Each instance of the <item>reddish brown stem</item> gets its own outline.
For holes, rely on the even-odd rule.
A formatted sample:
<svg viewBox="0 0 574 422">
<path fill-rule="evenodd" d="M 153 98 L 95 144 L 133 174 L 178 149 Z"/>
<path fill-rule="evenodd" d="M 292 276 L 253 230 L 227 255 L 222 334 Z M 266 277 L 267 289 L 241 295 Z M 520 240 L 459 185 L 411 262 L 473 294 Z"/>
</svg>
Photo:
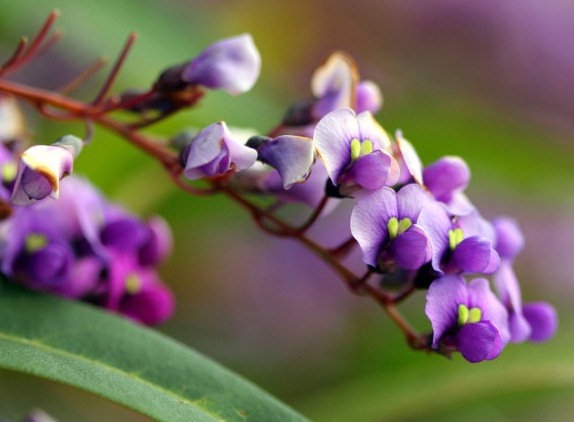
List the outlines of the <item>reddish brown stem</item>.
<svg viewBox="0 0 574 422">
<path fill-rule="evenodd" d="M 112 69 L 100 91 L 96 97 L 92 102 L 92 105 L 100 105 L 104 100 L 106 96 L 109 92 L 119 73 L 119 72 L 136 40 L 137 40 L 138 34 L 133 32 L 129 35 L 125 44 Z"/>
<path fill-rule="evenodd" d="M 86 81 L 92 76 L 100 70 L 106 63 L 105 59 L 100 58 L 89 66 L 88 68 L 64 85 L 55 90 L 61 94 L 67 94 L 73 91 Z"/>
</svg>

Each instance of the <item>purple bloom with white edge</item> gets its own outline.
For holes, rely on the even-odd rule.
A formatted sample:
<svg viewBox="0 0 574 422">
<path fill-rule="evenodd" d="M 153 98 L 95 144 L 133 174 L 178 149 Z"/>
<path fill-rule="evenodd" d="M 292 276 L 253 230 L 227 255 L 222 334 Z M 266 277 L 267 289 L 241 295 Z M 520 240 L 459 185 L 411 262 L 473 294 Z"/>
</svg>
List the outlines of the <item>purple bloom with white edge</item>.
<svg viewBox="0 0 574 422">
<path fill-rule="evenodd" d="M 248 168 L 253 165 L 257 158 L 257 152 L 241 143 L 235 139 L 224 122 L 217 122 L 203 129 L 194 137 L 189 145 L 183 149 L 180 157 L 184 170 L 185 177 L 191 180 L 202 179 L 200 178 L 222 175 L 230 170 L 239 171 Z"/>
<path fill-rule="evenodd" d="M 486 279 L 475 279 L 467 284 L 461 276 L 446 276 L 432 282 L 427 293 L 425 312 L 431 322 L 433 330 L 433 338 L 432 347 L 437 350 L 440 346 L 457 349 L 468 362 L 475 363 L 496 358 L 501 352 L 509 340 L 510 336 L 508 329 L 508 315 L 505 308 L 492 292 Z"/>
<path fill-rule="evenodd" d="M 250 34 L 243 34 L 237 36 L 221 40 L 209 46 L 183 68 L 181 78 L 184 82 L 201 85 L 211 89 L 220 89 L 235 95 L 248 91 L 253 87 L 259 76 L 261 65 L 261 57 Z"/>
<path fill-rule="evenodd" d="M 438 160 L 434 163 L 424 168 L 423 173 L 424 186 L 431 192 L 437 201 L 444 203 L 452 214 L 460 216 L 468 214 L 473 211 L 473 206 L 463 193 L 468 185 L 470 178 L 470 171 L 466 163 L 462 158 L 453 156 L 447 156 Z"/>
<path fill-rule="evenodd" d="M 245 145 L 257 150 L 258 160 L 269 165 L 277 170 L 283 182 L 283 188 L 286 190 L 290 189 L 295 183 L 301 183 L 305 181 L 309 175 L 313 166 L 315 159 L 315 150 L 311 139 L 306 137 L 287 135 L 283 135 L 273 139 L 267 137 L 257 136 L 251 137 Z"/>
<path fill-rule="evenodd" d="M 386 186 L 392 186 L 398 181 L 400 170 L 397 162 L 388 152 L 391 146 L 390 139 L 384 130 L 374 119 L 371 113 L 367 112 L 356 114 L 352 109 L 339 109 L 331 112 L 320 120 L 316 126 L 313 138 L 317 151 L 325 166 L 333 184 L 340 185 L 340 194 L 347 196 L 359 189 L 376 190 Z"/>
<path fill-rule="evenodd" d="M 500 259 L 493 246 L 493 236 L 490 232 L 491 227 L 480 217 L 476 211 L 466 216 L 453 219 L 447 212 L 443 204 L 436 202 L 431 202 L 421 211 L 418 222 L 430 239 L 433 251 L 432 264 L 433 269 L 440 273 L 453 274 L 475 273 L 492 274 L 498 269 Z"/>
<path fill-rule="evenodd" d="M 351 231 L 353 236 L 359 244 L 363 253 L 363 261 L 370 266 L 392 270 L 395 264 L 407 270 L 415 270 L 431 260 L 432 252 L 431 243 L 426 233 L 417 223 L 421 211 L 432 199 L 416 183 L 402 187 L 398 192 L 386 187 L 372 192 L 366 192 L 360 197 L 352 212 L 351 219 Z"/>
<path fill-rule="evenodd" d="M 501 263 L 499 269 L 493 276 L 494 285 L 502 302 L 507 308 L 509 315 L 509 325 L 511 337 L 511 341 L 517 343 L 527 341 L 541 342 L 550 339 L 556 332 L 558 321 L 555 309 L 549 304 L 541 302 L 522 304 L 521 290 L 513 268 L 513 261 L 522 249 L 524 244 L 524 238 L 516 222 L 509 218 L 501 217 L 493 221 L 493 225 L 496 231 L 496 248 L 501 258 Z"/>
<path fill-rule="evenodd" d="M 329 56 L 325 62 L 319 67 L 314 72 L 311 83 L 311 89 L 316 100 L 313 105 L 313 117 L 317 120 L 334 110 L 341 108 L 355 108 L 356 98 L 355 90 L 359 77 L 356 64 L 352 58 L 343 52 L 337 51 Z"/>
<path fill-rule="evenodd" d="M 412 181 L 421 185 L 422 185 L 422 163 L 414 147 L 411 142 L 404 138 L 401 130 L 397 130 L 395 133 L 395 138 L 396 142 L 393 145 L 393 153 L 399 163 L 400 171 L 400 177 L 397 183 L 406 184 Z"/>
<path fill-rule="evenodd" d="M 68 135 L 58 139 L 54 144 L 49 146 L 43 145 L 32 146 L 21 154 L 18 171 L 11 198 L 11 202 L 16 205 L 26 205 L 45 198 L 49 196 L 58 199 L 60 179 L 72 173 L 74 159 L 80 152 L 83 146 L 83 141 L 75 136 Z"/>
</svg>

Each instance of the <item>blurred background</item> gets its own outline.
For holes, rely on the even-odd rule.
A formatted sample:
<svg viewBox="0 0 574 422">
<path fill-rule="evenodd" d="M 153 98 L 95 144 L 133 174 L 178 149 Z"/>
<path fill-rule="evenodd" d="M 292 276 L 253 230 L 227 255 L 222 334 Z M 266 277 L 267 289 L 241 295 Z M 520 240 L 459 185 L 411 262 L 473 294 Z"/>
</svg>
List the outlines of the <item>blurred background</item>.
<svg viewBox="0 0 574 422">
<path fill-rule="evenodd" d="M 164 67 L 185 61 L 219 38 L 251 32 L 263 58 L 262 74 L 254 90 L 237 98 L 221 93 L 210 94 L 201 107 L 168 120 L 150 131 L 171 136 L 186 127 L 207 125 L 217 120 L 265 131 L 274 126 L 290 103 L 310 96 L 309 79 L 315 67 L 334 49 L 344 49 L 356 59 L 363 79 L 371 79 L 381 86 L 386 103 L 377 117 L 387 130 L 402 129 L 427 164 L 444 155 L 461 155 L 468 163 L 474 175 L 467 193 L 488 219 L 502 214 L 516 217 L 528 241 L 516 264 L 525 301 L 542 300 L 555 304 L 561 320 L 557 337 L 547 344 L 509 345 L 497 361 L 473 365 L 456 356 L 451 360 L 411 351 L 384 313 L 368 299 L 353 297 L 331 271 L 296 243 L 274 239 L 258 231 L 243 210 L 224 198 L 193 198 L 176 190 L 156 163 L 102 129 L 76 163 L 76 172 L 90 178 L 110 197 L 144 216 L 162 214 L 174 230 L 175 251 L 161 271 L 179 301 L 175 317 L 158 330 L 200 351 L 262 386 L 314 421 L 502 421 L 570 421 L 574 410 L 574 329 L 572 264 L 574 256 L 574 54 L 574 2 L 563 0 L 480 0 L 289 1 L 89 0 L 42 0 L 0 3 L 0 56 L 7 58 L 22 35 L 33 35 L 49 12 L 56 7 L 62 12 L 58 25 L 67 35 L 43 61 L 20 72 L 15 78 L 45 88 L 57 88 L 99 56 L 114 58 L 131 30 L 141 35 L 118 81 L 116 88 L 147 87 Z M 55 383 L 0 370 L 0 417 L 18 421 L 30 408 L 40 407 L 61 421 L 144 421 L 148 419 L 98 398 Z M 47 143 L 64 133 L 84 133 L 81 126 L 44 121 L 27 109 L 29 128 L 39 143 Z M 422 293 L 401 308 L 422 331 L 429 330 Z M 322 223 L 325 236 L 347 229 L 343 209 Z M 78 92 L 77 96 L 90 101 L 104 74 Z"/>
</svg>

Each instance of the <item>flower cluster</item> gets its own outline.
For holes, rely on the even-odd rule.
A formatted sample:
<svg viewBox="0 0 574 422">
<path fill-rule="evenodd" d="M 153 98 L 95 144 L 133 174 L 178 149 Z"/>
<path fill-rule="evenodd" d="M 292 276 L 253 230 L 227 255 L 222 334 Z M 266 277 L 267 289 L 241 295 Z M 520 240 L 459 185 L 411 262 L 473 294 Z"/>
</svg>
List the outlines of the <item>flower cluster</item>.
<svg viewBox="0 0 574 422">
<path fill-rule="evenodd" d="M 392 136 L 372 117 L 382 104 L 380 90 L 371 81 L 361 81 L 354 62 L 342 52 L 335 52 L 312 76 L 313 99 L 292 106 L 280 125 L 267 135 L 254 134 L 246 140 L 235 137 L 222 121 L 199 132 L 181 152 L 181 161 L 188 179 L 228 176 L 234 189 L 273 195 L 280 203 L 299 202 L 316 208 L 323 197 L 336 202 L 349 198 L 354 204 L 349 220 L 352 236 L 361 249 L 364 262 L 372 273 L 382 275 L 381 287 L 388 283 L 406 290 L 411 288 L 428 289 L 426 311 L 433 330 L 429 347 L 446 354 L 459 350 L 470 363 L 496 358 L 508 342 L 545 341 L 555 333 L 557 321 L 554 309 L 546 303 L 535 303 L 522 306 L 520 290 L 511 265 L 522 246 L 522 237 L 516 224 L 506 217 L 487 222 L 464 193 L 470 179 L 470 171 L 464 160 L 458 157 L 446 156 L 424 167 L 413 145 L 398 131 Z M 487 276 L 491 276 L 498 295 L 494 294 Z"/>
<path fill-rule="evenodd" d="M 2 273 L 14 281 L 31 289 L 49 292 L 68 298 L 87 301 L 145 324 L 153 325 L 162 322 L 173 313 L 174 301 L 171 291 L 161 281 L 155 268 L 169 253 L 171 246 L 171 233 L 166 223 L 156 216 L 145 223 L 117 205 L 108 202 L 94 186 L 86 180 L 76 176 L 64 177 L 71 173 L 73 160 L 82 149 L 83 141 L 71 135 L 64 136 L 51 145 L 34 145 L 19 153 L 24 136 L 16 131 L 0 143 L 2 178 L 0 194 L 5 211 L 1 224 L 0 264 Z M 8 97 L 2 97 L 0 101 L 6 106 L 16 107 Z M 17 141 L 9 150 L 7 140 Z"/>
<path fill-rule="evenodd" d="M 333 53 L 314 72 L 311 82 L 312 98 L 292 104 L 277 126 L 268 132 L 239 131 L 220 121 L 198 130 L 184 132 L 159 145 L 138 130 L 179 110 L 196 105 L 209 89 L 220 89 L 235 95 L 251 89 L 260 73 L 260 57 L 251 37 L 246 34 L 216 42 L 190 61 L 165 69 L 147 90 L 129 90 L 106 99 L 108 84 L 93 103 L 77 114 L 77 102 L 67 118 L 90 117 L 113 130 L 162 162 L 178 185 L 191 193 L 225 193 L 251 212 L 258 225 L 270 233 L 299 240 L 334 268 L 354 291 L 369 294 L 385 307 L 393 306 L 418 289 L 427 290 L 425 310 L 433 329 L 429 336 L 417 336 L 404 324 L 398 323 L 414 346 L 448 355 L 456 350 L 472 363 L 496 358 L 509 342 L 544 341 L 552 337 L 558 324 L 553 307 L 541 302 L 522 304 L 521 292 L 512 266 L 523 245 L 523 236 L 514 220 L 504 217 L 488 222 L 464 193 L 470 181 L 470 170 L 462 158 L 447 156 L 425 166 L 401 130 L 390 135 L 374 117 L 384 103 L 377 84 L 361 79 L 354 60 L 341 51 Z M 49 146 L 33 146 L 20 153 L 8 148 L 18 136 L 9 132 L 0 151 L 3 181 L 0 197 L 13 213 L 2 222 L 2 273 L 31 288 L 92 302 L 147 324 L 157 323 L 169 316 L 174 305 L 171 293 L 160 281 L 154 269 L 170 248 L 169 230 L 160 218 L 144 222 L 104 200 L 85 180 L 71 177 L 59 181 L 72 172 L 72 164 L 84 142 L 73 136 L 64 136 Z M 344 200 L 352 205 L 344 232 L 352 235 L 335 248 L 327 248 L 307 236 L 308 228 Z M 312 216 L 300 227 L 278 218 L 276 211 L 289 202 L 313 207 Z M 356 276 L 340 262 L 352 247 L 360 248 L 367 273 L 362 277 Z M 128 124 L 100 116 L 119 109 L 133 113 L 135 121 Z M 260 206 L 251 200 L 253 194 L 275 199 L 271 207 Z M 27 94 L 40 106 L 51 99 Z M 58 106 L 65 108 L 67 103 L 58 97 Z M 2 106 L 11 99 L 2 97 Z"/>
</svg>

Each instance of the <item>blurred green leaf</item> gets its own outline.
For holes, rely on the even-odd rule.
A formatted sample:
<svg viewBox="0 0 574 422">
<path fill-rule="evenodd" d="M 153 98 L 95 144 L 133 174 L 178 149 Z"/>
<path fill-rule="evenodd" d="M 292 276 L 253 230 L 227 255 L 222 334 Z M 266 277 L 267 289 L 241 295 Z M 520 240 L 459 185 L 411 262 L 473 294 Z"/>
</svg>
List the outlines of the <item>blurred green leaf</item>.
<svg viewBox="0 0 574 422">
<path fill-rule="evenodd" d="M 304 418 L 252 384 L 170 338 L 87 305 L 31 292 L 3 283 L 0 287 L 0 366 L 54 380 L 84 389 L 161 421 L 304 421 Z"/>
</svg>

